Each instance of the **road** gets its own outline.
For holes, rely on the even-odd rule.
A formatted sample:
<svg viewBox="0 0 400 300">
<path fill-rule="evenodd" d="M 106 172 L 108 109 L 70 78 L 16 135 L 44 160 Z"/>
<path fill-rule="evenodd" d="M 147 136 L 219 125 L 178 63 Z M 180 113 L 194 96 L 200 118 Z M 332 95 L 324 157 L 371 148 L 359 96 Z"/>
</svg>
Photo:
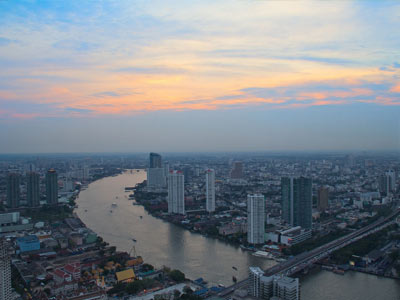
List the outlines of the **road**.
<svg viewBox="0 0 400 300">
<path fill-rule="evenodd" d="M 400 208 L 396 208 L 391 214 L 386 217 L 382 217 L 376 221 L 360 229 L 342 237 L 316 248 L 310 251 L 304 252 L 296 256 L 289 260 L 276 265 L 264 271 L 266 276 L 270 276 L 279 274 L 283 274 L 289 276 L 294 274 L 306 267 L 326 257 L 331 253 L 369 235 L 378 231 L 379 231 L 395 222 L 394 217 L 400 213 Z M 223 297 L 228 295 L 236 290 L 247 286 L 248 282 L 248 278 L 244 280 L 240 281 L 233 285 L 228 287 L 219 293 L 218 296 Z"/>
</svg>

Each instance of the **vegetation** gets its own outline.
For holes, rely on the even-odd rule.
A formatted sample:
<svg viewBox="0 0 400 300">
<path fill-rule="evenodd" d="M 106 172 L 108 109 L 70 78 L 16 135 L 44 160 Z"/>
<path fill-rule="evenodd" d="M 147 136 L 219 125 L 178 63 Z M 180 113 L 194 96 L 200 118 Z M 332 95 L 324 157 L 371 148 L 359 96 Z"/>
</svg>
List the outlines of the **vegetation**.
<svg viewBox="0 0 400 300">
<path fill-rule="evenodd" d="M 179 283 L 180 282 L 186 281 L 185 280 L 185 274 L 178 270 L 172 270 L 169 274 L 170 278 L 175 281 Z"/>
<path fill-rule="evenodd" d="M 394 227 L 388 227 L 378 232 L 373 234 L 372 234 L 362 239 L 343 248 L 338 250 L 331 255 L 331 257 L 335 262 L 339 264 L 343 264 L 348 263 L 353 255 L 362 256 L 366 255 L 373 250 L 379 248 L 383 246 L 388 242 L 389 238 L 387 234 Z"/>
<path fill-rule="evenodd" d="M 157 284 L 157 282 L 155 280 L 151 279 L 146 279 L 142 280 L 136 280 L 127 284 L 125 290 L 126 293 L 131 294 L 135 294 L 145 289 L 148 289 L 156 286 Z"/>
<path fill-rule="evenodd" d="M 24 216 L 28 216 L 31 217 L 34 222 L 37 221 L 42 221 L 53 222 L 65 219 L 65 218 L 70 217 L 73 211 L 69 206 L 65 205 L 49 206 L 51 205 L 44 205 L 39 209 L 31 209 L 29 208 L 25 210 Z"/>
</svg>

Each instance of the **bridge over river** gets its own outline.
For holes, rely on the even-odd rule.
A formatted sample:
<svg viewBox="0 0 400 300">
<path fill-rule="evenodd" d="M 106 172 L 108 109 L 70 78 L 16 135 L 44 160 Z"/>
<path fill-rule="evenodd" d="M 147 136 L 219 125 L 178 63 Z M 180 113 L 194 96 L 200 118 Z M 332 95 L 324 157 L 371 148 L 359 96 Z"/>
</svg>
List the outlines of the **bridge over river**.
<svg viewBox="0 0 400 300">
<path fill-rule="evenodd" d="M 396 208 L 391 214 L 385 217 L 382 217 L 376 221 L 362 228 L 328 243 L 309 251 L 304 252 L 286 261 L 276 265 L 266 270 L 264 275 L 269 276 L 281 274 L 288 276 L 292 275 L 328 256 L 333 252 L 348 245 L 395 223 L 395 217 L 399 215 L 400 211 L 400 208 Z M 233 285 L 226 288 L 218 294 L 221 297 L 227 297 L 236 290 L 245 288 L 248 284 L 248 279 L 240 281 Z"/>
</svg>

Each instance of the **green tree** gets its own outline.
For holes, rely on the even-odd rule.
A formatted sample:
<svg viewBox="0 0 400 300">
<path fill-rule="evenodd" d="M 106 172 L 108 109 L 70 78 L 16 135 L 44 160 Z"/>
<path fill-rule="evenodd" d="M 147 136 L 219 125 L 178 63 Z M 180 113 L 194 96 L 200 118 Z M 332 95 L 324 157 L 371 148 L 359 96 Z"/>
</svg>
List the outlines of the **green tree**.
<svg viewBox="0 0 400 300">
<path fill-rule="evenodd" d="M 169 275 L 171 279 L 177 282 L 183 282 L 185 279 L 185 274 L 178 270 L 172 270 Z"/>
</svg>

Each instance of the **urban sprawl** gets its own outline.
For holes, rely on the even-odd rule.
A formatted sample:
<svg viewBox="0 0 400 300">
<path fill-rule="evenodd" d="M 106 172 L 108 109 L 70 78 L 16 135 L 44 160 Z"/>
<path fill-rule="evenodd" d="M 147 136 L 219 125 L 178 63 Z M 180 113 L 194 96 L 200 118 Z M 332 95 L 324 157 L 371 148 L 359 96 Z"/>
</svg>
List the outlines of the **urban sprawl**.
<svg viewBox="0 0 400 300">
<path fill-rule="evenodd" d="M 397 154 L 384 153 L 291 153 L 165 154 L 150 153 L 130 155 L 115 154 L 33 155 L 0 156 L 0 299 L 68 299 L 72 300 L 119 299 L 153 300 L 248 299 L 300 299 L 301 291 L 298 275 L 305 274 L 314 268 L 321 268 L 341 275 L 350 270 L 394 278 L 400 278 L 399 181 L 400 161 Z M 135 205 L 141 205 L 153 216 L 208 237 L 222 240 L 264 259 L 274 261 L 273 266 L 266 270 L 253 266 L 249 267 L 248 278 L 232 278 L 232 286 L 210 286 L 203 278 L 189 279 L 181 271 L 167 267 L 156 268 L 136 253 L 134 237 L 131 252 L 121 252 L 84 224 L 75 212 L 78 194 L 96 179 L 146 169 L 148 179 L 134 186 L 125 187 L 128 199 Z M 110 198 L 110 210 L 119 208 Z"/>
</svg>

